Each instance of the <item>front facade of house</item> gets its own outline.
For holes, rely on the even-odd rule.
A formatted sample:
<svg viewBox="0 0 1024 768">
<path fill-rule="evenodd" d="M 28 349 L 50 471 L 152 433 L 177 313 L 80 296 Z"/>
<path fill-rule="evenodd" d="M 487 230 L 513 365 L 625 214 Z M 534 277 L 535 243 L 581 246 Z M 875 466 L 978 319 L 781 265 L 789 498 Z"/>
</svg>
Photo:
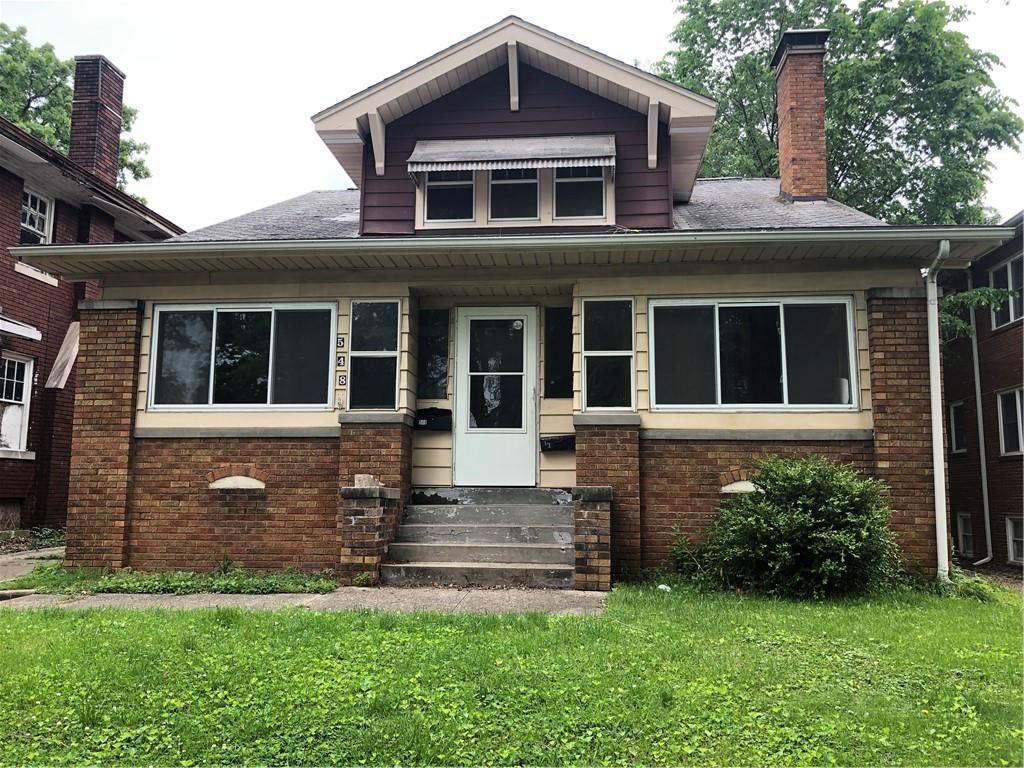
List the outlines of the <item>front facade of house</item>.
<svg viewBox="0 0 1024 768">
<path fill-rule="evenodd" d="M 180 229 L 117 188 L 123 74 L 103 56 L 77 57 L 68 157 L 0 117 L 0 531 L 38 526 L 63 527 L 66 520 L 79 323 L 77 301 L 97 297 L 98 285 L 91 282 L 73 283 L 21 261 L 8 250 L 17 246 L 74 243 L 155 242 L 181 233 Z"/>
<path fill-rule="evenodd" d="M 947 345 L 944 361 L 944 378 L 949 455 L 950 507 L 957 553 L 969 562 L 989 562 L 1020 567 L 1024 562 L 1024 399 L 1022 394 L 1024 334 L 1022 315 L 1022 217 L 1020 213 L 1004 224 L 1015 229 L 1015 237 L 975 262 L 970 269 L 971 285 L 1012 289 L 1018 296 L 999 308 L 975 311 L 972 321 L 976 336 L 957 340 Z"/>
<path fill-rule="evenodd" d="M 1001 228 L 896 229 L 826 198 L 822 60 L 827 31 L 787 33 L 773 62 L 779 82 L 781 179 L 695 179 L 717 107 L 713 102 L 512 17 L 317 115 L 314 126 L 359 190 L 313 193 L 153 246 L 25 250 L 31 262 L 103 284 L 99 299 L 84 303 L 67 562 L 74 565 L 210 568 L 227 556 L 244 567 L 336 569 L 343 579 L 476 583 L 529 583 L 605 590 L 612 580 L 665 564 L 676 535 L 702 536 L 722 499 L 746 489 L 748 474 L 760 455 L 827 456 L 889 482 L 895 527 L 907 558 L 928 573 L 944 566 L 937 525 L 930 381 L 928 313 L 921 273 L 940 253 L 945 267 L 963 267 L 1008 234 Z"/>
</svg>

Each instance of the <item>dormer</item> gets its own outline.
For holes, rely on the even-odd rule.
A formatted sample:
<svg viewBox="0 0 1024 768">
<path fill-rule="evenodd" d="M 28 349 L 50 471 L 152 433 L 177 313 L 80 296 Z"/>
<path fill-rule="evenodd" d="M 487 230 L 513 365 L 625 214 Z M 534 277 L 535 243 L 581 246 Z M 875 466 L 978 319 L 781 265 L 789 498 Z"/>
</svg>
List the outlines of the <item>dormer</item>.
<svg viewBox="0 0 1024 768">
<path fill-rule="evenodd" d="M 688 202 L 716 112 L 715 101 L 513 17 L 509 18 L 313 116 L 315 129 L 362 193 L 360 232 L 365 235 L 435 234 L 441 231 L 486 232 L 493 230 L 670 229 L 673 202 Z"/>
</svg>

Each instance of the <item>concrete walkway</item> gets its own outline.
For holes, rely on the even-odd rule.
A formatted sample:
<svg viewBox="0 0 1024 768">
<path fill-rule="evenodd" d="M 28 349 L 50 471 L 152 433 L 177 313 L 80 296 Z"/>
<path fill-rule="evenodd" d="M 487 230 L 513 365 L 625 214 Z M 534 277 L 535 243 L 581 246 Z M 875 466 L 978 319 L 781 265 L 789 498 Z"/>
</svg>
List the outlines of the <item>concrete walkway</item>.
<svg viewBox="0 0 1024 768">
<path fill-rule="evenodd" d="M 53 556 L 59 555 L 63 558 L 64 547 L 48 548 L 22 551 L 11 553 L 0 554 L 0 581 L 4 581 L 17 578 L 30 572 L 41 562 L 47 561 L 56 562 Z"/>
<path fill-rule="evenodd" d="M 105 608 L 131 608 L 194 609 L 228 607 L 256 610 L 269 610 L 299 607 L 320 611 L 343 611 L 366 610 L 394 612 L 477 613 L 545 613 L 557 615 L 598 615 L 603 609 L 605 593 L 569 590 L 455 589 L 425 587 L 417 588 L 370 588 L 344 587 L 327 594 L 224 595 L 220 594 L 166 595 L 103 594 L 78 596 L 33 594 L 0 601 L 0 608 L 27 609 L 52 607 L 78 609 Z"/>
</svg>

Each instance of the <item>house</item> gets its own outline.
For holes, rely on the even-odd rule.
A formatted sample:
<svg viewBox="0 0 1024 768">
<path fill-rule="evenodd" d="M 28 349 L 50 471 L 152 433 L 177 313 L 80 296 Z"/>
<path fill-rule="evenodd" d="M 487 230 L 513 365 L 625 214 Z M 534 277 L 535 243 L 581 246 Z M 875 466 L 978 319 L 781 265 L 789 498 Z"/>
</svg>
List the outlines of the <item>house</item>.
<svg viewBox="0 0 1024 768">
<path fill-rule="evenodd" d="M 63 154 L 0 117 L 0 436 L 0 530 L 36 526 L 63 527 L 66 518 L 79 326 L 77 303 L 97 296 L 98 283 L 73 281 L 20 260 L 11 249 L 18 246 L 71 243 L 155 242 L 182 233 L 181 229 L 116 187 L 121 119 L 121 97 L 124 75 L 103 56 L 76 57 L 69 155 Z"/>
<path fill-rule="evenodd" d="M 1013 289 L 1018 296 L 996 309 L 972 311 L 970 319 L 975 335 L 946 344 L 944 360 L 950 502 L 956 552 L 968 562 L 1024 565 L 1024 424 L 1022 400 L 1024 333 L 1022 326 L 1022 262 L 1022 212 L 1003 223 L 1015 231 L 1012 239 L 976 260 L 966 273 L 971 285 Z"/>
<path fill-rule="evenodd" d="M 212 568 L 226 556 L 248 568 L 335 569 L 343 580 L 545 585 L 593 589 L 666 562 L 677 531 L 699 537 L 728 493 L 742 491 L 757 457 L 819 455 L 846 462 L 889 483 L 895 528 L 906 557 L 925 573 L 944 574 L 948 564 L 935 276 L 939 268 L 962 269 L 1012 234 L 1001 227 L 893 227 L 830 199 L 826 190 L 823 60 L 827 30 L 784 33 L 774 59 L 780 115 L 780 179 L 696 179 L 716 112 L 716 102 L 514 17 L 510 17 L 313 116 L 315 129 L 359 190 L 315 192 L 160 243 L 22 248 L 26 262 L 72 279 L 100 281 L 100 296 L 83 302 L 67 562 L 79 566 Z"/>
</svg>

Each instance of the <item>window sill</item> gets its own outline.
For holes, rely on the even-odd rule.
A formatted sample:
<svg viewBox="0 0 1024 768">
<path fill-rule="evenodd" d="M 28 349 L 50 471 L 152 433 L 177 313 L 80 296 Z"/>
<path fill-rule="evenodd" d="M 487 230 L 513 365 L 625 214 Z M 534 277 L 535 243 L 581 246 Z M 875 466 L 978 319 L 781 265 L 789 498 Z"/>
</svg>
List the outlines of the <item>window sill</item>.
<svg viewBox="0 0 1024 768">
<path fill-rule="evenodd" d="M 32 461 L 36 459 L 36 451 L 26 451 L 7 449 L 0 449 L 0 459 Z"/>
<path fill-rule="evenodd" d="M 15 262 L 14 267 L 15 272 L 44 283 L 54 287 L 58 286 L 58 279 L 50 274 L 22 262 Z"/>
</svg>

